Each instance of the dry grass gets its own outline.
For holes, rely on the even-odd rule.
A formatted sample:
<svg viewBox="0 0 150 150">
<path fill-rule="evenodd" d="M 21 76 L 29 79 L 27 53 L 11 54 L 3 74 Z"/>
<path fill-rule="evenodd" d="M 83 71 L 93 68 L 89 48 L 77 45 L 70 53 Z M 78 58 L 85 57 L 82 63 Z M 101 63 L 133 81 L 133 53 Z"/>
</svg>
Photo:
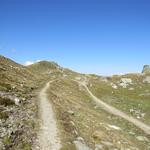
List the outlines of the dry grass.
<svg viewBox="0 0 150 150">
<path fill-rule="evenodd" d="M 82 137 L 85 141 L 90 147 L 94 148 L 95 144 L 102 144 L 104 140 L 113 144 L 110 148 L 119 148 L 117 149 L 125 148 L 129 148 L 133 147 L 144 148 L 146 149 L 146 143 L 141 143 L 135 139 L 135 136 L 131 135 L 129 135 L 129 132 L 133 132 L 137 135 L 141 135 L 146 136 L 145 134 L 134 126 L 124 120 L 109 114 L 100 109 L 95 107 L 95 105 L 91 100 L 87 93 L 82 89 L 79 90 L 77 83 L 67 79 L 60 79 L 51 84 L 49 91 L 49 97 L 52 102 L 57 115 L 58 123 L 60 128 L 62 140 L 62 142 L 65 148 L 68 149 L 73 146 L 73 141 L 78 137 Z M 108 130 L 108 125 L 115 125 L 120 127 L 122 131 L 119 131 L 111 129 Z M 74 114 L 70 114 L 69 112 L 70 110 L 74 112 Z M 104 145 L 105 149 L 109 148 L 110 147 Z M 119 142 L 120 144 L 117 143 Z"/>
</svg>

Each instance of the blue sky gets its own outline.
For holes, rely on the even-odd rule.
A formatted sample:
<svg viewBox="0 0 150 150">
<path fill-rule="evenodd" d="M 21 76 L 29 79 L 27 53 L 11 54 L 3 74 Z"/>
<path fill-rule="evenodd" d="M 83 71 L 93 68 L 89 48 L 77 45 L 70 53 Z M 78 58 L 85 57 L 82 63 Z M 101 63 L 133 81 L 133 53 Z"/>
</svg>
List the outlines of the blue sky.
<svg viewBox="0 0 150 150">
<path fill-rule="evenodd" d="M 55 61 L 61 65 L 80 72 L 101 74 L 106 75 L 131 72 L 139 72 L 144 64 L 150 64 L 150 0 L 0 0 L 0 54 L 10 58 L 18 62 L 23 64 L 27 61 L 46 60 L 50 60 Z"/>
</svg>

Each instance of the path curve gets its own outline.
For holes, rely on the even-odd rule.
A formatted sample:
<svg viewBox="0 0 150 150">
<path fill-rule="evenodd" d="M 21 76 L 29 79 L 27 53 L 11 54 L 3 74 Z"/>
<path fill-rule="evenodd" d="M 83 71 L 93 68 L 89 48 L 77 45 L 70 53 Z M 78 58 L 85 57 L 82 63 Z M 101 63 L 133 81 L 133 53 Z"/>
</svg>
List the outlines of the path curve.
<svg viewBox="0 0 150 150">
<path fill-rule="evenodd" d="M 40 127 L 39 136 L 38 134 L 39 148 L 41 150 L 59 150 L 61 147 L 61 142 L 59 137 L 59 133 L 57 127 L 55 116 L 52 106 L 49 99 L 48 98 L 46 93 L 50 85 L 53 81 L 49 82 L 48 82 L 44 88 L 43 88 L 39 94 L 39 100 L 40 100 L 39 104 L 40 120 L 41 120 Z"/>
<path fill-rule="evenodd" d="M 88 92 L 90 96 L 97 106 L 98 106 L 107 112 L 109 112 L 109 113 L 120 117 L 124 119 L 133 124 L 142 130 L 147 134 L 150 135 L 150 126 L 130 116 L 129 116 L 123 112 L 119 110 L 104 102 L 95 96 L 88 88 L 85 82 L 83 82 L 75 81 L 78 82 L 81 86 L 85 87 L 86 91 Z"/>
</svg>

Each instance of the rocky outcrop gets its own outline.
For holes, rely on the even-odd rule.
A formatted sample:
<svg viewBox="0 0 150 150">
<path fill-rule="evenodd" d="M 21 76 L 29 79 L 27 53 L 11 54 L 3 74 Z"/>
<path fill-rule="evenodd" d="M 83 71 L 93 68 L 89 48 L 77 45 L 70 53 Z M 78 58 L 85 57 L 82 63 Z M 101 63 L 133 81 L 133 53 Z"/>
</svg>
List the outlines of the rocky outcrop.
<svg viewBox="0 0 150 150">
<path fill-rule="evenodd" d="M 143 73 L 150 73 L 150 65 L 144 65 L 142 72 Z"/>
<path fill-rule="evenodd" d="M 130 85 L 133 85 L 132 80 L 133 79 L 127 78 L 121 78 L 120 84 L 119 85 L 124 88 L 126 88 Z"/>
</svg>

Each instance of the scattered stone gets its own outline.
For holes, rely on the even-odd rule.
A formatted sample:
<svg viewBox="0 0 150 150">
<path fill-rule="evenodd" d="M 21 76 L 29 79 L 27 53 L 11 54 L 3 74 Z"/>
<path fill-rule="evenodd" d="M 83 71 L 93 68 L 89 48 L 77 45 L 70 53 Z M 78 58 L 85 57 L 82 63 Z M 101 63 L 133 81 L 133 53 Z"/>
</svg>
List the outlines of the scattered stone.
<svg viewBox="0 0 150 150">
<path fill-rule="evenodd" d="M 15 89 L 16 87 L 17 86 L 12 86 L 12 89 Z"/>
<path fill-rule="evenodd" d="M 132 84 L 132 79 L 128 78 L 122 78 L 121 80 L 123 83 Z"/>
<path fill-rule="evenodd" d="M 141 117 L 139 116 L 137 116 L 137 119 L 141 119 Z"/>
<path fill-rule="evenodd" d="M 133 79 L 127 78 L 121 78 L 121 80 L 119 86 L 124 87 L 122 88 L 126 88 L 130 85 L 133 85 L 132 80 Z"/>
<path fill-rule="evenodd" d="M 134 136 L 136 134 L 134 132 L 130 131 L 129 134 Z"/>
<path fill-rule="evenodd" d="M 143 80 L 144 83 L 146 83 L 150 84 L 150 76 L 146 76 Z"/>
<path fill-rule="evenodd" d="M 103 150 L 103 145 L 101 144 L 96 144 L 95 146 L 95 150 Z"/>
<path fill-rule="evenodd" d="M 22 98 L 22 101 L 25 101 L 26 99 L 27 98 Z"/>
<path fill-rule="evenodd" d="M 137 120 L 138 119 L 144 118 L 146 114 L 141 112 L 140 110 L 132 109 L 130 109 L 130 113 L 136 116 Z M 140 107 L 140 104 L 139 105 Z"/>
<path fill-rule="evenodd" d="M 70 110 L 68 112 L 70 115 L 74 115 L 75 114 L 74 111 Z"/>
<path fill-rule="evenodd" d="M 70 121 L 71 125 L 74 126 L 75 126 L 75 123 L 72 121 Z"/>
<path fill-rule="evenodd" d="M 137 136 L 136 139 L 142 142 L 149 142 L 149 139 L 143 136 Z"/>
<path fill-rule="evenodd" d="M 121 128 L 114 125 L 108 125 L 108 127 L 109 127 L 116 130 L 121 130 Z"/>
<path fill-rule="evenodd" d="M 73 132 L 77 137 L 78 135 L 78 134 L 77 130 L 74 130 Z"/>
<path fill-rule="evenodd" d="M 131 87 L 131 88 L 128 89 L 131 91 L 133 91 L 135 89 Z"/>
<path fill-rule="evenodd" d="M 84 142 L 84 139 L 81 137 L 77 137 L 77 141 Z"/>
<path fill-rule="evenodd" d="M 110 142 L 108 141 L 102 141 L 100 142 L 106 146 L 111 147 L 114 145 Z"/>
<path fill-rule="evenodd" d="M 74 141 L 75 146 L 77 150 L 93 150 L 90 148 L 85 144 L 79 141 Z"/>
<path fill-rule="evenodd" d="M 19 98 L 15 98 L 14 100 L 16 105 L 19 105 L 20 103 L 20 99 Z"/>
<path fill-rule="evenodd" d="M 113 83 L 111 83 L 112 88 L 117 89 L 118 89 L 117 85 Z"/>
</svg>

